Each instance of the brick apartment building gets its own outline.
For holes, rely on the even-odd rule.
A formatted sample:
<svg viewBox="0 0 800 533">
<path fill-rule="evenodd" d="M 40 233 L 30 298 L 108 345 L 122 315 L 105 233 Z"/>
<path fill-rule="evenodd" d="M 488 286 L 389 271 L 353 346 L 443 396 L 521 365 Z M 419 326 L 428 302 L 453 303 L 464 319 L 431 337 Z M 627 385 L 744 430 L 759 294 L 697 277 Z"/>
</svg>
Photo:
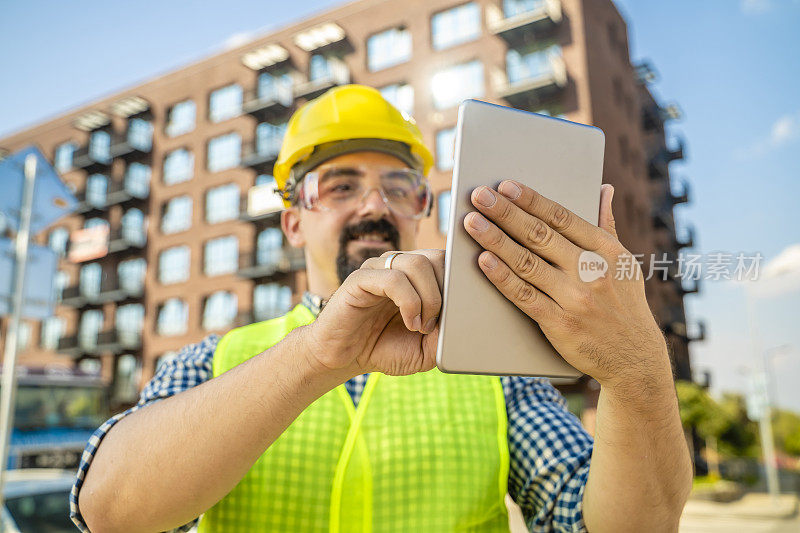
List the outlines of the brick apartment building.
<svg viewBox="0 0 800 533">
<path fill-rule="evenodd" d="M 419 247 L 444 247 L 457 104 L 470 97 L 599 126 L 606 134 L 604 181 L 616 185 L 615 203 L 620 239 L 633 253 L 677 255 L 678 249 L 692 245 L 692 232 L 675 226 L 672 207 L 688 200 L 686 184 L 680 193 L 673 192 L 668 163 L 683 157 L 683 144 L 673 147 L 663 123 L 677 114 L 675 106 L 661 107 L 648 88 L 653 69 L 630 64 L 626 23 L 609 0 L 360 0 L 323 13 L 63 115 L 0 140 L 1 148 L 11 152 L 35 142 L 81 199 L 79 210 L 34 239 L 62 253 L 56 289 L 61 298 L 54 319 L 24 323 L 20 364 L 31 366 L 59 364 L 99 370 L 112 385 L 117 406 L 130 403 L 161 361 L 212 332 L 222 334 L 231 327 L 284 314 L 306 289 L 302 251 L 288 248 L 279 229 L 279 205 L 270 194 L 271 171 L 288 117 L 298 105 L 334 86 L 352 82 L 372 85 L 416 120 L 437 160 L 430 178 L 437 200 L 431 218 L 423 220 Z M 647 281 L 648 299 L 672 346 L 678 377 L 691 378 L 683 296 L 698 287 L 686 288 L 673 276 L 665 281 L 654 278 Z M 575 411 L 590 410 L 598 392 L 590 379 L 562 387 Z M 104 235 L 104 256 L 90 260 L 72 260 L 84 229 Z"/>
</svg>

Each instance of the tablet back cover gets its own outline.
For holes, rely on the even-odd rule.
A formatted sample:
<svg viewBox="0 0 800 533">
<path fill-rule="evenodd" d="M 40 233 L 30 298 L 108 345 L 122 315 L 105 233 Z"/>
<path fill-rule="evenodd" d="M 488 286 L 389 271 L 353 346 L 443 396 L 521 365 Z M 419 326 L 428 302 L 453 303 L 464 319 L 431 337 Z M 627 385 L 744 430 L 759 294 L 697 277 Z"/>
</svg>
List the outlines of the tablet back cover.
<svg viewBox="0 0 800 533">
<path fill-rule="evenodd" d="M 582 375 L 558 354 L 535 323 L 500 293 L 479 268 L 476 258 L 483 250 L 464 229 L 463 222 L 467 213 L 476 210 L 469 199 L 473 189 L 483 184 L 495 188 L 503 179 L 514 179 L 529 186 L 543 195 L 559 203 L 593 224 L 597 225 L 604 150 L 604 134 L 600 129 L 475 100 L 466 100 L 459 109 L 445 265 L 444 302 L 440 323 L 437 365 L 443 372 L 476 374 L 575 377 Z"/>
</svg>

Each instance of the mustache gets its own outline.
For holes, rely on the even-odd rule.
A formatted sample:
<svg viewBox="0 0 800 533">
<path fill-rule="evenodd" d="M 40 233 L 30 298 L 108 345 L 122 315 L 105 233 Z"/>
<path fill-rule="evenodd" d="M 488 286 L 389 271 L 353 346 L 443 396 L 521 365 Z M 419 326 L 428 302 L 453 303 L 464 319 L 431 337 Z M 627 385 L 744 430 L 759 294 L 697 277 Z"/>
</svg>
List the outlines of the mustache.
<svg viewBox="0 0 800 533">
<path fill-rule="evenodd" d="M 345 227 L 340 237 L 340 245 L 344 246 L 350 241 L 356 239 L 362 235 L 373 233 L 377 234 L 392 244 L 395 249 L 399 246 L 399 233 L 395 226 L 385 219 L 377 220 L 363 220 L 353 225 Z"/>
</svg>

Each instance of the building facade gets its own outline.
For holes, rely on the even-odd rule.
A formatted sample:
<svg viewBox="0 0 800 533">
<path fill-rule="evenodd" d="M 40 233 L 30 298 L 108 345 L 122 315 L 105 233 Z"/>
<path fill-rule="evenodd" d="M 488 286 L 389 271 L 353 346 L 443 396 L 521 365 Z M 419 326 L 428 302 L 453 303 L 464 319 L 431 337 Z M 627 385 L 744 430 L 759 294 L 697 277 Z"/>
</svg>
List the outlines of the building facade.
<svg viewBox="0 0 800 533">
<path fill-rule="evenodd" d="M 474 98 L 598 126 L 606 133 L 604 181 L 616 186 L 615 204 L 620 239 L 633 253 L 674 255 L 693 240 L 674 220 L 672 207 L 687 200 L 687 187 L 675 194 L 668 164 L 683 156 L 664 130 L 664 122 L 675 115 L 674 108 L 662 108 L 649 91 L 650 70 L 630 64 L 626 23 L 609 0 L 360 0 L 336 8 L 0 140 L 0 147 L 11 152 L 35 142 L 81 199 L 79 210 L 34 239 L 62 253 L 57 284 L 60 301 L 55 318 L 23 327 L 21 365 L 61 364 L 97 368 L 112 383 L 117 404 L 130 403 L 161 361 L 211 332 L 222 333 L 235 326 L 284 314 L 306 289 L 303 252 L 288 247 L 279 228 L 280 205 L 271 193 L 271 172 L 289 116 L 297 106 L 336 85 L 354 82 L 376 87 L 399 108 L 415 118 L 437 161 L 429 177 L 437 199 L 431 217 L 422 221 L 419 247 L 444 247 L 458 103 L 465 98 Z M 654 277 L 646 282 L 648 299 L 671 344 L 678 377 L 691 378 L 683 296 L 697 289 L 682 286 L 671 269 L 666 281 Z M 598 388 L 590 379 L 562 387 L 576 411 L 591 410 Z"/>
</svg>

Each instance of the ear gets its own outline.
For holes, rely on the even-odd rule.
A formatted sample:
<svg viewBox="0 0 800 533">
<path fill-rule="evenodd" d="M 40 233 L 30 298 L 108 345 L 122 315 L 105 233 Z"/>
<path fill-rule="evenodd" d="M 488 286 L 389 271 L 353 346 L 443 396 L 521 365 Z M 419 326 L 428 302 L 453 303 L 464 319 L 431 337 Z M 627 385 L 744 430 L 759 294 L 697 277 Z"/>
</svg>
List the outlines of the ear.
<svg viewBox="0 0 800 533">
<path fill-rule="evenodd" d="M 300 226 L 301 219 L 298 206 L 293 206 L 285 209 L 281 214 L 281 227 L 286 238 L 290 245 L 296 248 L 302 248 L 306 243 L 302 229 Z"/>
</svg>

